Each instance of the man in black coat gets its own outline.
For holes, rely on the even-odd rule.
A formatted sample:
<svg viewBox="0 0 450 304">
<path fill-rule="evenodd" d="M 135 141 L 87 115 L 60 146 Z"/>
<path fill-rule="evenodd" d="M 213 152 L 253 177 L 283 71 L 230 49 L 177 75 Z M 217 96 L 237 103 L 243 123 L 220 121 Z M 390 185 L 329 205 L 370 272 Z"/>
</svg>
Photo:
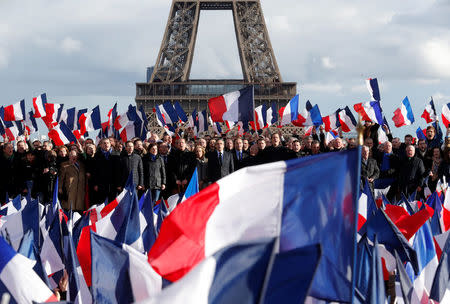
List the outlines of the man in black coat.
<svg viewBox="0 0 450 304">
<path fill-rule="evenodd" d="M 378 178 L 379 176 L 379 169 L 377 163 L 375 159 L 369 157 L 370 152 L 370 148 L 367 146 L 363 146 L 362 149 L 361 156 L 362 154 L 361 169 L 361 189 L 365 188 L 364 187 L 364 183 L 368 180 L 370 188 L 373 193 L 374 185 L 374 180 Z"/>
<path fill-rule="evenodd" d="M 278 133 L 274 133 L 271 137 L 271 146 L 267 147 L 264 151 L 264 158 L 265 158 L 264 162 L 267 163 L 290 159 L 289 158 L 289 154 L 288 151 L 281 143 L 281 139 L 279 134 Z"/>
<path fill-rule="evenodd" d="M 402 160 L 399 169 L 399 176 L 398 180 L 399 184 L 399 191 L 398 196 L 402 193 L 408 195 L 416 191 L 421 192 L 426 171 L 422 160 L 415 156 L 415 149 L 413 145 L 408 145 L 405 150 L 406 154 L 406 158 Z"/>
<path fill-rule="evenodd" d="M 168 171 L 167 175 L 169 178 L 170 185 L 172 186 L 172 193 L 178 193 L 184 191 L 195 169 L 196 165 L 196 158 L 194 153 L 188 150 L 186 144 L 185 139 L 181 138 L 177 140 L 177 149 L 172 149 L 169 155 L 168 160 Z"/>
<path fill-rule="evenodd" d="M 231 152 L 233 156 L 233 161 L 235 170 L 238 170 L 243 167 L 243 163 L 246 158 L 249 157 L 249 154 L 243 150 L 243 141 L 241 138 L 237 138 L 234 142 L 234 148 Z"/>
<path fill-rule="evenodd" d="M 208 161 L 208 174 L 210 182 L 214 182 L 234 172 L 234 168 L 233 157 L 231 153 L 224 150 L 224 143 L 223 139 L 218 139 L 216 142 L 216 151 L 210 154 Z"/>
<path fill-rule="evenodd" d="M 1 152 L 0 159 L 0 172 L 1 170 L 0 179 L 0 202 L 5 204 L 6 193 L 11 198 L 15 197 L 18 191 L 16 183 L 17 167 L 17 162 L 14 155 L 14 149 L 12 143 L 5 143 Z"/>
<path fill-rule="evenodd" d="M 133 182 L 138 190 L 143 190 L 144 182 L 143 165 L 142 158 L 138 154 L 134 153 L 134 143 L 131 141 L 127 141 L 125 144 L 125 153 L 121 157 L 121 172 L 122 170 L 121 187 L 123 188 L 127 180 L 130 173 L 132 172 L 133 176 Z"/>
<path fill-rule="evenodd" d="M 121 171 L 120 154 L 112 149 L 110 139 L 108 138 L 103 138 L 100 143 L 100 147 L 94 156 L 95 160 L 95 169 L 92 175 L 93 188 L 95 193 L 95 203 L 99 204 L 103 203 L 108 198 L 108 203 L 114 200 L 121 188 Z"/>
</svg>

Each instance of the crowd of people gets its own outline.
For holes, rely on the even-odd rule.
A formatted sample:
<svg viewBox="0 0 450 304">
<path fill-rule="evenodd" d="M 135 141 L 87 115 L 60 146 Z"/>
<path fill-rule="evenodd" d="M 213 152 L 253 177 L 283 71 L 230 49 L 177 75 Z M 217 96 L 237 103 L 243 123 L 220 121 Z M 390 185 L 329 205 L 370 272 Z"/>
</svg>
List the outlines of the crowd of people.
<svg viewBox="0 0 450 304">
<path fill-rule="evenodd" d="M 55 147 L 50 141 L 30 141 L 20 140 L 15 143 L 5 142 L 0 144 L 0 169 L 2 173 L 0 183 L 0 202 L 4 203 L 7 199 L 19 194 L 39 198 L 41 202 L 47 203 L 51 201 L 54 189 L 57 185 L 62 208 L 83 211 L 95 204 L 112 201 L 122 190 L 130 173 L 140 195 L 147 190 L 151 191 L 154 200 L 184 191 L 196 167 L 197 168 L 200 189 L 241 168 L 250 166 L 354 148 L 357 144 L 356 138 L 347 138 L 337 137 L 327 143 L 323 130 L 313 131 L 312 136 L 284 136 L 271 129 L 265 129 L 261 134 L 248 132 L 241 136 L 228 133 L 221 136 L 206 134 L 195 139 L 190 131 L 180 132 L 181 136 L 171 136 L 165 133 L 160 137 L 153 133 L 151 137 L 145 141 L 138 139 L 124 143 L 114 138 L 102 138 L 97 146 L 92 139 L 81 139 L 75 144 Z M 450 146 L 444 141 L 442 132 L 429 125 L 425 139 L 416 140 L 410 135 L 405 135 L 404 142 L 388 133 L 389 142 L 379 143 L 377 130 L 380 126 L 366 122 L 364 129 L 364 145 L 362 149 L 361 175 L 362 187 L 367 179 L 372 190 L 379 185 L 387 184 L 391 186 L 388 193 L 388 199 L 398 198 L 401 193 L 408 195 L 417 190 L 422 197 L 426 186 L 432 193 L 436 188 L 439 180 L 450 178 Z"/>
</svg>

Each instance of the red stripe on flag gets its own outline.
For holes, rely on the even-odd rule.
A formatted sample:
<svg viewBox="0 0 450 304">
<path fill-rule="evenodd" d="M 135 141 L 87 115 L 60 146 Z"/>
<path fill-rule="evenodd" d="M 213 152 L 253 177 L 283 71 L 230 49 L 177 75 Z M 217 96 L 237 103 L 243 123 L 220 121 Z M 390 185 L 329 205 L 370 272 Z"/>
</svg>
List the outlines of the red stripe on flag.
<svg viewBox="0 0 450 304">
<path fill-rule="evenodd" d="M 211 118 L 214 122 L 223 122 L 223 118 L 222 117 L 223 115 L 227 110 L 226 104 L 224 99 L 223 96 L 220 96 L 209 99 L 208 104 L 210 110 Z"/>
<path fill-rule="evenodd" d="M 405 125 L 405 120 L 401 112 L 401 109 L 399 108 L 394 111 L 394 117 L 393 115 L 392 119 L 394 122 L 396 127 L 400 127 Z"/>
<path fill-rule="evenodd" d="M 148 261 L 159 274 L 170 281 L 176 281 L 181 278 L 195 266 L 205 258 L 205 235 L 207 223 L 211 215 L 219 203 L 219 185 L 215 183 L 191 197 L 182 204 L 177 206 L 162 223 L 160 233 L 155 243 L 148 253 Z"/>
</svg>

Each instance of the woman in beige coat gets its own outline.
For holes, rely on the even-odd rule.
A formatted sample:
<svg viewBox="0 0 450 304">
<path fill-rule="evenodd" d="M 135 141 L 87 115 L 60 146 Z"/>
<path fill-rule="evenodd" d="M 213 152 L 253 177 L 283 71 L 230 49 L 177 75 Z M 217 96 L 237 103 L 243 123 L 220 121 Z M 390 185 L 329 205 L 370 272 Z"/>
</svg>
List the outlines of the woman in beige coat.
<svg viewBox="0 0 450 304">
<path fill-rule="evenodd" d="M 62 208 L 66 210 L 80 211 L 85 211 L 85 201 L 86 179 L 86 173 L 84 164 L 78 160 L 78 154 L 76 150 L 72 150 L 69 154 L 69 161 L 62 163 L 61 165 L 59 177 L 59 191 Z"/>
</svg>

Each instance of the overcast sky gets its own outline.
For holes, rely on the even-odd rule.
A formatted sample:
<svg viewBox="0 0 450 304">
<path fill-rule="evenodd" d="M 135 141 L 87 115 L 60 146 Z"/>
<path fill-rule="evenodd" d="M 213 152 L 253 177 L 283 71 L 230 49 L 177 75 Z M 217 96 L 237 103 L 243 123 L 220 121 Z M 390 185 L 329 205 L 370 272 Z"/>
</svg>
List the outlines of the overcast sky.
<svg viewBox="0 0 450 304">
<path fill-rule="evenodd" d="M 369 1 L 337 1 L 261 0 L 271 40 L 282 76 L 284 81 L 297 81 L 302 104 L 308 99 L 318 104 L 324 117 L 339 107 L 369 100 L 369 95 L 365 85 L 365 78 L 378 77 L 383 109 L 392 126 L 391 116 L 406 95 L 410 98 L 416 119 L 414 126 L 394 130 L 398 136 L 413 131 L 419 126 L 425 127 L 425 122 L 420 116 L 426 103 L 433 96 L 440 114 L 442 105 L 450 101 L 450 0 Z M 7 105 L 24 98 L 31 108 L 31 98 L 46 91 L 50 102 L 63 103 L 67 106 L 92 107 L 98 104 L 105 110 L 118 100 L 120 109 L 125 109 L 129 103 L 134 103 L 135 83 L 145 81 L 147 66 L 155 65 L 171 4 L 170 0 L 119 0 L 74 1 L 32 0 L 14 1 L 0 0 L 0 73 L 1 105 Z M 191 78 L 242 78 L 234 32 L 231 11 L 203 11 L 201 15 Z"/>
</svg>

